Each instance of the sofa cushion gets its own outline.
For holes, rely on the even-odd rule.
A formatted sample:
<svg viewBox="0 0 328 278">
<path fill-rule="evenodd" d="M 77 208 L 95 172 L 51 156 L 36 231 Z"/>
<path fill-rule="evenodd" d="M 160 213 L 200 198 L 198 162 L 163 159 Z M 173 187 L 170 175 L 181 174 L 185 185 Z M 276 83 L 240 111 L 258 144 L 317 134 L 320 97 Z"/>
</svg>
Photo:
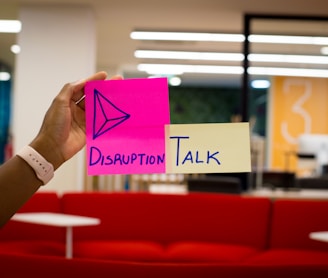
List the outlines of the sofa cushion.
<svg viewBox="0 0 328 278">
<path fill-rule="evenodd" d="M 215 243 L 199 242 L 178 242 L 169 245 L 166 252 L 166 256 L 167 260 L 172 262 L 191 263 L 207 262 L 208 263 L 227 263 L 238 262 L 258 253 L 260 251 L 248 246 Z"/>
<path fill-rule="evenodd" d="M 238 262 L 258 253 L 258 250 L 251 247 L 225 244 L 216 244 L 204 242 L 177 242 L 170 244 L 167 246 L 161 245 L 155 242 L 145 241 L 114 241 L 110 240 L 104 241 L 78 241 L 74 243 L 74 257 L 77 258 L 96 259 L 125 261 L 144 262 L 160 262 L 183 263 L 227 263 Z"/>
<path fill-rule="evenodd" d="M 282 265 L 285 264 L 289 265 L 293 265 L 297 264 L 302 265 L 322 264 L 327 265 L 328 263 L 328 252 L 297 249 L 272 249 L 259 254 L 258 254 L 246 260 L 247 263 L 264 264 L 278 264 Z"/>
<path fill-rule="evenodd" d="M 93 227 L 79 227 L 74 230 L 74 237 L 75 241 L 93 239 L 98 240 L 151 241 L 166 245 L 176 241 L 217 242 L 223 242 L 227 244 L 250 246 L 254 248 L 264 248 L 267 242 L 270 208 L 270 200 L 263 198 L 256 198 L 217 194 L 195 193 L 184 195 L 174 195 L 139 193 L 65 193 L 62 198 L 63 202 L 63 212 L 101 218 L 101 224 Z"/>
<path fill-rule="evenodd" d="M 57 256 L 64 257 L 65 255 L 65 246 L 64 242 L 62 243 L 54 241 L 38 240 L 12 240 L 8 241 L 0 241 L 0 254 L 17 254 L 40 255 Z"/>
<path fill-rule="evenodd" d="M 154 242 L 148 241 L 135 241 L 105 240 L 107 241 L 99 240 L 91 240 L 89 241 L 79 241 L 74 243 L 73 254 L 74 258 L 84 258 L 93 259 L 112 260 L 125 261 L 146 262 L 150 262 L 163 261 L 164 255 L 164 248 L 159 244 Z"/>
<path fill-rule="evenodd" d="M 328 223 L 327 219 L 328 211 L 328 202 L 320 200 L 283 200 L 278 200 L 274 201 L 271 232 L 270 248 L 289 249 L 295 248 L 300 249 L 310 249 L 328 251 L 328 244 L 326 243 L 310 239 L 309 235 L 311 232 L 322 231 L 328 231 Z"/>
</svg>

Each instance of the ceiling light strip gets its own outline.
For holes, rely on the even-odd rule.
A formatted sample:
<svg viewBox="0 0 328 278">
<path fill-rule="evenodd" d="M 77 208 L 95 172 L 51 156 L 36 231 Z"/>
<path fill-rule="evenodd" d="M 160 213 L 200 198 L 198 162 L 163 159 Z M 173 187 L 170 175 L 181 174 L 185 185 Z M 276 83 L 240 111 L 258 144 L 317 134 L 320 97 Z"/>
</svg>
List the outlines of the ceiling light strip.
<svg viewBox="0 0 328 278">
<path fill-rule="evenodd" d="M 250 42 L 255 43 L 263 43 L 284 44 L 295 44 L 314 45 L 327 45 L 328 43 L 328 37 L 306 36 L 297 36 L 275 35 L 257 35 L 253 34 L 255 35 L 250 35 L 248 38 Z"/>
<path fill-rule="evenodd" d="M 152 40 L 175 41 L 200 41 L 223 42 L 244 42 L 245 38 L 246 37 L 242 34 L 210 33 L 192 32 L 165 32 L 143 31 L 133 31 L 130 35 L 131 38 L 137 40 Z M 298 36 L 276 35 L 267 35 L 253 34 L 248 37 L 248 40 L 253 43 L 263 43 L 286 44 L 296 44 L 319 45 L 328 45 L 328 37 L 316 36 Z"/>
<path fill-rule="evenodd" d="M 328 76 L 328 70 L 316 69 L 295 68 L 269 67 L 249 67 L 248 69 L 248 73 L 251 74 L 255 75 L 276 76 L 286 76 L 305 77 L 312 77 L 327 78 Z"/>
<path fill-rule="evenodd" d="M 237 62 L 243 61 L 244 55 L 240 53 L 206 52 L 173 51 L 147 50 L 135 50 L 135 58 L 154 59 L 165 59 L 188 60 L 196 60 L 219 61 L 230 61 Z M 248 54 L 248 60 L 252 62 L 292 63 L 300 64 L 328 64 L 328 57 L 323 56 L 307 55 L 299 55 L 277 54 Z"/>
<path fill-rule="evenodd" d="M 242 74 L 244 70 L 242 66 L 223 66 L 201 65 L 189 65 L 169 64 L 138 64 L 138 70 L 147 72 L 149 74 L 173 74 L 180 75 L 184 73 L 197 73 L 218 74 Z"/>
<path fill-rule="evenodd" d="M 299 55 L 277 54 L 249 54 L 248 56 L 248 60 L 254 62 L 273 62 L 282 63 L 311 64 L 328 64 L 328 57 L 317 55 Z"/>
<path fill-rule="evenodd" d="M 169 51 L 149 50 L 135 50 L 135 58 L 142 58 L 165 59 L 174 59 L 197 60 L 204 60 L 227 61 L 241 61 L 244 59 L 244 55 L 240 53 L 231 53 L 209 52 L 199 52 L 177 51 Z"/>
<path fill-rule="evenodd" d="M 0 20 L 0 33 L 19 33 L 21 31 L 22 25 L 20 21 L 18 20 Z"/>
<path fill-rule="evenodd" d="M 130 35 L 131 38 L 137 40 L 162 40 L 167 41 L 165 40 L 178 41 L 206 41 L 223 42 L 221 41 L 230 42 L 244 42 L 244 36 L 240 34 L 235 34 L 213 33 L 202 33 L 180 32 L 163 32 L 133 31 Z"/>
<path fill-rule="evenodd" d="M 180 75 L 186 73 L 196 73 L 219 74 L 241 74 L 244 72 L 243 67 L 235 66 L 224 66 L 202 65 L 196 65 L 164 64 L 148 64 L 144 63 L 138 65 L 138 70 L 147 72 L 149 74 L 173 74 Z M 248 73 L 253 75 L 274 76 L 288 76 L 311 77 L 315 77 L 328 78 L 328 70 L 315 69 L 295 68 L 268 67 L 267 67 L 248 67 Z"/>
</svg>

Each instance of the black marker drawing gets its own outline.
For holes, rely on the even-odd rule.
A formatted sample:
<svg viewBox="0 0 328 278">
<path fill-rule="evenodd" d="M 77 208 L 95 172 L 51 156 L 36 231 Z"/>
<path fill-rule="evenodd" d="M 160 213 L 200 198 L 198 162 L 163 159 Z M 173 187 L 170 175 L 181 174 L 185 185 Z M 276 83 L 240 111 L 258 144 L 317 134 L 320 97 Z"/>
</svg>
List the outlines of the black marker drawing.
<svg viewBox="0 0 328 278">
<path fill-rule="evenodd" d="M 104 96 L 97 90 L 95 88 L 94 93 L 94 102 L 93 135 L 93 140 L 127 120 L 130 116 L 129 114 L 120 109 Z"/>
</svg>

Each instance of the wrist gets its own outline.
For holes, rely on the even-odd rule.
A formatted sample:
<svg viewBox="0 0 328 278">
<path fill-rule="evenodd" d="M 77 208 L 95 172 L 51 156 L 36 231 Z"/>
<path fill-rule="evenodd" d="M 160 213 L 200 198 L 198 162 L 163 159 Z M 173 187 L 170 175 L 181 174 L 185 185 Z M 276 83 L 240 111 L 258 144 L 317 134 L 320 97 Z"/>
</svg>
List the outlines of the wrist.
<svg viewBox="0 0 328 278">
<path fill-rule="evenodd" d="M 36 137 L 29 145 L 34 149 L 41 155 L 50 163 L 53 165 L 54 169 L 55 170 L 61 166 L 65 161 L 61 154 L 60 150 L 59 152 L 59 148 L 56 143 L 52 143 L 48 140 L 43 140 L 42 137 Z"/>
<path fill-rule="evenodd" d="M 39 153 L 33 148 L 30 146 L 25 146 L 21 151 L 16 154 L 23 159 L 34 171 L 37 178 L 41 181 L 44 186 L 46 184 L 53 178 L 54 174 L 54 168 L 52 164 L 48 161 Z"/>
</svg>

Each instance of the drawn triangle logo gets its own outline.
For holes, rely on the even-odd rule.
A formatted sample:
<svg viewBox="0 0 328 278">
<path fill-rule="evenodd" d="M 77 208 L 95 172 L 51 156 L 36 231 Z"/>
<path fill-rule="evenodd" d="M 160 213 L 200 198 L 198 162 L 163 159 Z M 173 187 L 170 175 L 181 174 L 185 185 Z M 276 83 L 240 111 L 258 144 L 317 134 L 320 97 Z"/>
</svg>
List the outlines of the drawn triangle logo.
<svg viewBox="0 0 328 278">
<path fill-rule="evenodd" d="M 130 115 L 119 108 L 97 90 L 95 88 L 94 93 L 94 111 L 93 134 L 93 140 L 100 136 L 122 123 L 128 119 Z"/>
</svg>

